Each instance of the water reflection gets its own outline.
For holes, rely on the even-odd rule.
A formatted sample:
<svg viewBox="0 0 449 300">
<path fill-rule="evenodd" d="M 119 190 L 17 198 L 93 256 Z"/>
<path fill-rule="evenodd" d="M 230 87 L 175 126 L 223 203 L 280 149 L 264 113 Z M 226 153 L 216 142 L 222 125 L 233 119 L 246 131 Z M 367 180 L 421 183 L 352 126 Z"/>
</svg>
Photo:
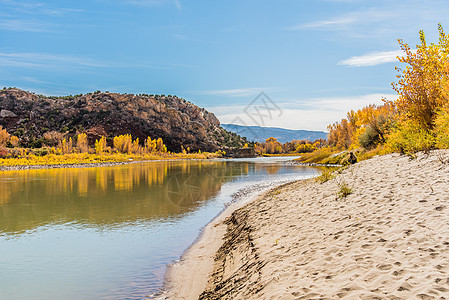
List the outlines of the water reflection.
<svg viewBox="0 0 449 300">
<path fill-rule="evenodd" d="M 234 164 L 232 168 L 226 167 L 227 161 L 205 162 L 195 162 L 180 161 L 176 162 L 158 162 L 111 167 L 14 171 L 0 172 L 0 233 L 13 234 L 51 223 L 71 222 L 102 226 L 108 226 L 137 221 L 143 219 L 165 218 L 176 217 L 194 210 L 206 200 L 217 194 L 222 184 L 234 177 L 248 172 L 248 164 Z"/>
<path fill-rule="evenodd" d="M 144 299 L 146 295 L 156 291 L 161 287 L 166 265 L 177 259 L 199 234 L 201 228 L 222 210 L 235 192 L 245 187 L 267 185 L 274 180 L 290 180 L 314 176 L 317 172 L 311 168 L 277 164 L 271 158 L 250 160 L 154 162 L 121 166 L 83 169 L 67 169 L 12 171 L 0 171 L 0 262 L 3 276 L 0 282 L 0 299 L 66 299 L 68 294 L 73 299 Z"/>
</svg>

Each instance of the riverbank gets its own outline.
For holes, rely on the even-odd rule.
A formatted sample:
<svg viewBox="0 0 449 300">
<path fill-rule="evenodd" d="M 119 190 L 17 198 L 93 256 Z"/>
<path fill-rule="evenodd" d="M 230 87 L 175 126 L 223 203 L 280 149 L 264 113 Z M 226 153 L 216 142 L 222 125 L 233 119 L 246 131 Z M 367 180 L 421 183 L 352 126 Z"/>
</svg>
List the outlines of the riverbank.
<svg viewBox="0 0 449 300">
<path fill-rule="evenodd" d="M 215 254 L 223 244 L 223 237 L 226 233 L 227 227 L 225 220 L 230 217 L 233 212 L 243 207 L 249 203 L 260 197 L 275 187 L 285 184 L 285 182 L 274 181 L 269 183 L 254 186 L 240 190 L 232 195 L 233 199 L 225 209 L 203 229 L 201 235 L 183 255 L 179 261 L 168 268 L 165 278 L 164 291 L 157 299 L 198 299 L 199 296 L 206 288 L 209 276 L 213 272 Z"/>
<path fill-rule="evenodd" d="M 61 157 L 53 154 L 51 162 L 45 161 L 45 159 L 41 157 L 26 158 L 18 159 L 0 159 L 0 171 L 11 171 L 37 169 L 75 168 L 80 168 L 103 167 L 113 166 L 146 162 L 163 161 L 194 160 L 222 158 L 219 156 L 214 154 L 206 153 L 197 154 L 196 152 L 191 154 L 168 154 L 164 156 L 141 156 L 127 155 L 123 154 L 98 156 L 89 154 L 67 154 Z"/>
<path fill-rule="evenodd" d="M 48 169 L 71 168 L 83 168 L 100 167 L 104 167 L 121 165 L 146 162 L 148 161 L 129 161 L 127 162 L 104 162 L 92 163 L 70 164 L 62 164 L 40 165 L 26 165 L 4 166 L 0 166 L 0 171 L 16 171 L 20 170 L 43 169 Z"/>
<path fill-rule="evenodd" d="M 277 299 L 343 297 L 370 298 L 431 299 L 449 294 L 449 214 L 447 214 L 449 197 L 449 151 L 435 151 L 429 155 L 419 154 L 412 161 L 406 156 L 391 154 L 360 162 L 344 170 L 340 174 L 321 184 L 312 179 L 283 185 L 263 194 L 241 208 L 233 208 L 209 225 L 204 234 L 207 238 L 194 245 L 184 258 L 183 264 L 192 266 L 192 268 L 173 270 L 167 299 L 198 299 L 198 291 L 205 283 L 206 289 L 200 294 L 200 299 Z M 337 195 L 345 185 L 351 193 L 344 198 Z M 198 273 L 195 266 L 201 266 Z"/>
</svg>

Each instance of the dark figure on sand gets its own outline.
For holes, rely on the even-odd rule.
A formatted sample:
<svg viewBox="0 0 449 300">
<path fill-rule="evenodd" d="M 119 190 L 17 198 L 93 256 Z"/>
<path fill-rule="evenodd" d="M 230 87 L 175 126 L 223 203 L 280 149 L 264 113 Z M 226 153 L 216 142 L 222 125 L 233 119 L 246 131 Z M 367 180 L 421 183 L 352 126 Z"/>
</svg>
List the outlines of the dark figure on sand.
<svg viewBox="0 0 449 300">
<path fill-rule="evenodd" d="M 353 153 L 354 152 L 350 152 L 350 155 L 348 161 L 350 164 L 353 164 L 357 162 L 357 158 L 356 157 Z"/>
</svg>

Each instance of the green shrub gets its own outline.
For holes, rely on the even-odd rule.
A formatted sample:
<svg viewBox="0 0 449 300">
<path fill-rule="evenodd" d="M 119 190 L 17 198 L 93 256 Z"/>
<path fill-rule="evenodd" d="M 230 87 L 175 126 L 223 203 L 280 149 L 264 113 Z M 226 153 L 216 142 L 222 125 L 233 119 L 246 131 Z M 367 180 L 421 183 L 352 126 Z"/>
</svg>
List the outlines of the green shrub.
<svg viewBox="0 0 449 300">
<path fill-rule="evenodd" d="M 431 132 L 429 132 L 421 126 L 416 124 L 411 121 L 407 121 L 399 124 L 390 134 L 387 141 L 387 146 L 394 151 L 407 154 L 412 155 L 417 152 L 421 151 L 428 152 L 434 147 L 435 141 L 434 137 Z"/>
<path fill-rule="evenodd" d="M 299 161 L 303 163 L 320 163 L 327 158 L 332 155 L 332 150 L 328 148 L 324 147 L 313 152 L 301 154 L 301 157 L 297 159 Z"/>
<path fill-rule="evenodd" d="M 337 198 L 340 199 L 347 197 L 348 195 L 353 193 L 353 191 L 351 187 L 347 184 L 344 182 L 338 182 L 339 190 L 337 193 Z"/>
<path fill-rule="evenodd" d="M 315 181 L 321 184 L 326 182 L 334 178 L 333 170 L 331 169 L 326 168 L 325 170 L 324 168 L 321 174 L 321 175 L 315 178 Z"/>
<path fill-rule="evenodd" d="M 346 151 L 341 151 L 343 152 L 336 153 L 326 158 L 321 161 L 322 164 L 335 164 L 344 165 L 346 161 L 347 163 L 348 152 Z"/>
<path fill-rule="evenodd" d="M 49 153 L 47 149 L 43 148 L 39 148 L 41 149 L 34 150 L 33 153 L 34 155 L 39 156 L 44 156 L 48 154 Z"/>
<path fill-rule="evenodd" d="M 370 126 L 368 125 L 366 128 L 365 132 L 359 136 L 359 142 L 362 147 L 366 149 L 370 149 L 375 147 L 378 143 L 380 141 L 380 137 L 379 133 Z"/>
</svg>

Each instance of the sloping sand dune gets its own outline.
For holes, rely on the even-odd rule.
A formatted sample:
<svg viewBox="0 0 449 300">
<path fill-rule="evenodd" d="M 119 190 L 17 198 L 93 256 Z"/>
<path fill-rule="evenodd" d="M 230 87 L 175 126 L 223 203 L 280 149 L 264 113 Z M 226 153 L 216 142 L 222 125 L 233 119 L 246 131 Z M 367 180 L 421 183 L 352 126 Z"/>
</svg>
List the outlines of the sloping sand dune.
<svg viewBox="0 0 449 300">
<path fill-rule="evenodd" d="M 321 184 L 312 179 L 284 185 L 264 194 L 242 208 L 235 211 L 225 222 L 227 229 L 222 246 L 215 255 L 214 270 L 209 279 L 206 290 L 201 294 L 200 299 L 433 299 L 449 299 L 449 152 L 437 151 L 428 156 L 421 154 L 414 160 L 395 154 L 378 157 L 358 163 L 343 171 L 334 178 Z M 343 183 L 350 186 L 354 192 L 345 198 L 337 198 L 337 193 Z M 178 298 L 195 299 L 198 295 L 178 295 Z"/>
</svg>

